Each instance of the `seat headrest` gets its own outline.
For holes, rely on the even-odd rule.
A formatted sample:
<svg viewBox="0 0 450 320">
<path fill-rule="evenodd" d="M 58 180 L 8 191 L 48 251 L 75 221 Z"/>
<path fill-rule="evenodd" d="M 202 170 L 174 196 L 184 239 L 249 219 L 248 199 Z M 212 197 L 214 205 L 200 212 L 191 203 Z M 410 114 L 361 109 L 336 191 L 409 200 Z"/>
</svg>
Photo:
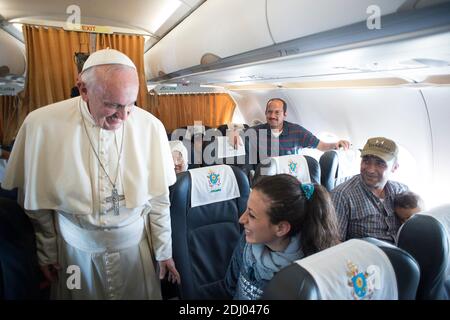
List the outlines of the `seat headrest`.
<svg viewBox="0 0 450 320">
<path fill-rule="evenodd" d="M 381 299 L 386 300 L 394 300 L 398 299 L 398 291 L 395 271 L 387 255 L 377 246 L 364 240 L 356 239 L 352 239 L 345 242 L 295 262 L 307 271 L 313 278 L 318 287 L 321 299 L 326 300 L 377 300 Z"/>
<path fill-rule="evenodd" d="M 309 171 L 308 164 L 304 156 L 300 155 L 284 155 L 286 156 L 272 157 L 270 159 L 270 166 L 267 168 L 263 168 L 261 174 L 264 175 L 272 175 L 285 173 L 294 176 L 303 183 L 311 183 L 311 180 Z"/>
<path fill-rule="evenodd" d="M 419 286 L 417 293 L 417 299 L 422 300 L 428 300 L 445 299 L 447 294 L 444 285 L 446 280 L 449 261 L 449 240 L 444 225 L 428 213 L 429 214 L 416 214 L 407 220 L 401 227 L 398 233 L 397 240 L 397 245 L 412 255 L 419 265 L 421 270 L 421 274 Z M 432 213 L 437 216 L 442 215 L 440 211 L 446 209 L 439 209 Z"/>
<path fill-rule="evenodd" d="M 187 129 L 185 136 L 185 139 L 191 140 L 192 138 L 192 136 L 199 134 L 204 135 L 205 133 L 205 126 L 203 125 L 195 125 L 193 126 L 188 126 Z"/>
<path fill-rule="evenodd" d="M 191 207 L 195 207 L 217 202 L 224 201 L 240 197 L 239 188 L 233 171 L 231 167 L 227 165 L 217 165 L 189 170 L 191 177 L 192 184 L 191 193 Z"/>
<path fill-rule="evenodd" d="M 217 141 L 217 158 L 219 159 L 235 157 L 240 156 L 245 156 L 246 153 L 244 143 L 241 136 L 238 137 L 239 141 L 237 148 L 235 149 L 231 144 L 228 136 L 218 136 L 220 137 L 216 137 Z"/>
</svg>

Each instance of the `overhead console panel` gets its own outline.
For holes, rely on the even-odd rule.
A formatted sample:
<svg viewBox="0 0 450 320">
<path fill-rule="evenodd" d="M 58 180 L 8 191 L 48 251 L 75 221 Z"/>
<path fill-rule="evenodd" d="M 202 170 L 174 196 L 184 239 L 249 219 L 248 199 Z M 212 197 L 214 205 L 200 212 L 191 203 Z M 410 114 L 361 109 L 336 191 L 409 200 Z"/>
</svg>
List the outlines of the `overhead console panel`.
<svg viewBox="0 0 450 320">
<path fill-rule="evenodd" d="M 308 21 L 304 31 L 298 23 L 290 32 L 282 33 L 282 11 L 272 15 L 269 31 L 269 37 L 279 40 L 294 37 L 293 39 L 277 43 L 269 41 L 273 44 L 236 54 L 231 49 L 236 41 L 217 35 L 222 41 L 221 45 L 230 48 L 227 53 L 215 54 L 214 43 L 202 43 L 203 36 L 186 33 L 185 37 L 195 44 L 191 46 L 176 42 L 171 51 L 166 51 L 165 38 L 147 53 L 146 62 L 153 70 L 148 77 L 152 82 L 177 82 L 182 83 L 188 81 L 206 84 L 232 84 L 240 82 L 281 81 L 298 81 L 305 77 L 330 76 L 340 74 L 366 74 L 384 77 L 393 75 L 384 75 L 379 73 L 384 72 L 425 69 L 431 72 L 421 73 L 421 77 L 437 74 L 447 74 L 450 57 L 449 44 L 450 38 L 450 1 L 440 4 L 419 9 L 412 9 L 406 6 L 410 1 L 371 1 L 359 0 L 354 3 L 373 2 L 366 9 L 376 3 L 381 7 L 390 9 L 380 10 L 381 16 L 378 28 L 371 28 L 366 19 L 361 21 L 364 13 L 349 20 L 335 19 L 335 28 L 328 22 L 316 23 L 314 30 Z M 203 64 L 199 64 L 202 52 L 206 52 L 218 55 L 218 60 Z M 172 37 L 183 30 L 174 29 Z M 183 55 L 183 64 L 178 63 L 182 60 L 175 55 Z M 242 37 L 247 38 L 248 33 L 243 31 Z M 271 0 L 267 0 L 267 7 L 271 7 Z M 258 45 L 248 41 L 249 47 Z M 285 9 L 300 8 L 294 5 Z M 349 12 L 353 12 L 352 6 L 348 5 Z M 191 20 L 187 19 L 183 23 L 189 24 Z M 324 20 L 333 18 L 325 15 Z M 310 1 L 298 1 L 311 4 Z M 328 5 L 335 2 L 328 0 Z M 291 25 L 288 21 L 285 28 Z M 196 58 L 191 57 L 194 51 Z M 305 7 L 306 12 L 312 10 Z M 351 23 L 354 19 L 360 21 Z M 318 1 L 324 5 L 325 1 Z M 359 11 L 363 8 L 358 5 Z M 340 16 L 346 16 L 343 12 Z"/>
</svg>

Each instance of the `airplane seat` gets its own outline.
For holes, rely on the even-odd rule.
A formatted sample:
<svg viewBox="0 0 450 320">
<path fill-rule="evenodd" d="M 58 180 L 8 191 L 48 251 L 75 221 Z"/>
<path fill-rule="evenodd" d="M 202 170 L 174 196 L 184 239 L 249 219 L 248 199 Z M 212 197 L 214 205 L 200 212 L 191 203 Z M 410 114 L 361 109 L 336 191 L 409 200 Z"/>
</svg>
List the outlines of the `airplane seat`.
<svg viewBox="0 0 450 320">
<path fill-rule="evenodd" d="M 259 163 L 256 168 L 252 183 L 252 187 L 263 176 L 267 176 L 284 173 L 293 175 L 303 183 L 313 183 L 320 184 L 321 178 L 321 170 L 318 162 L 313 157 L 305 155 L 284 155 L 286 156 L 273 157 L 269 158 L 267 164 L 263 163 Z"/>
<path fill-rule="evenodd" d="M 321 169 L 321 184 L 330 192 L 335 186 L 337 176 L 338 160 L 338 154 L 334 150 L 330 150 L 323 153 L 319 160 L 319 164 Z"/>
<path fill-rule="evenodd" d="M 372 238 L 364 238 L 362 239 L 352 239 L 297 261 L 277 273 L 265 288 L 262 299 L 275 300 L 414 300 L 419 282 L 420 272 L 417 263 L 412 256 L 403 250 L 388 243 Z"/>
<path fill-rule="evenodd" d="M 311 181 L 314 183 L 320 184 L 321 178 L 321 169 L 319 164 L 317 160 L 310 156 L 304 155 L 306 156 L 304 156 L 307 162 L 310 176 L 311 177 Z"/>
<path fill-rule="evenodd" d="M 20 206 L 13 200 L 4 198 L 0 198 L 0 290 L 0 300 L 6 299 L 9 300 L 36 299 L 40 298 L 39 284 L 41 274 L 38 266 L 34 231 L 30 221 Z"/>
<path fill-rule="evenodd" d="M 432 209 L 424 213 L 432 216 L 438 220 L 444 227 L 447 235 L 447 239 L 449 244 L 450 249 L 450 204 L 445 204 Z M 450 258 L 447 265 L 446 274 L 446 278 L 444 286 L 445 287 L 447 299 L 450 299 Z"/>
<path fill-rule="evenodd" d="M 242 230 L 239 222 L 239 218 L 246 208 L 250 190 L 248 180 L 243 171 L 236 167 L 224 165 L 219 165 L 195 169 L 178 174 L 176 183 L 170 188 L 171 206 L 170 210 L 171 216 L 173 257 L 181 277 L 181 283 L 178 287 L 178 294 L 180 299 L 224 299 L 228 296 L 220 282 L 224 281 L 229 262 Z"/>
<path fill-rule="evenodd" d="M 418 300 L 442 300 L 448 298 L 445 285 L 447 275 L 446 273 L 449 261 L 449 246 L 447 234 L 444 225 L 432 216 L 424 214 L 415 214 L 402 225 L 398 233 L 397 240 L 398 247 L 403 249 L 412 255 L 418 263 L 421 271 L 421 276 L 416 298 Z"/>
<path fill-rule="evenodd" d="M 346 181 L 358 173 L 359 166 L 355 164 L 356 161 L 359 165 L 359 155 L 357 150 L 350 149 L 348 150 L 330 150 L 323 153 L 319 160 L 321 171 L 321 184 L 329 191 L 330 191 L 340 184 Z"/>
</svg>

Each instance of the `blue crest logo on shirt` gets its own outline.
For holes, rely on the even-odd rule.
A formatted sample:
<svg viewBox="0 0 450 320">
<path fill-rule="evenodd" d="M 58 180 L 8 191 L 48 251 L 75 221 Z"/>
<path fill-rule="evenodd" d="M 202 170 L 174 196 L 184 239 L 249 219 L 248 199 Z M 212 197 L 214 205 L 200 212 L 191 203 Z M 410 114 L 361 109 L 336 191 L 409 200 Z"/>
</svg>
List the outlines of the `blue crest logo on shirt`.
<svg viewBox="0 0 450 320">
<path fill-rule="evenodd" d="M 296 175 L 297 171 L 297 166 L 298 164 L 292 160 L 290 160 L 288 164 L 289 168 L 289 174 L 294 175 Z"/>
<path fill-rule="evenodd" d="M 221 183 L 220 174 L 213 172 L 215 171 L 210 170 L 207 175 L 210 192 L 217 192 L 221 191 L 221 187 L 220 189 Z"/>
<path fill-rule="evenodd" d="M 368 270 L 372 270 L 372 272 L 364 271 L 366 272 L 360 272 L 358 267 L 350 261 L 347 262 L 348 269 L 349 269 L 347 273 L 348 277 L 348 284 L 352 289 L 352 295 L 355 300 L 366 300 L 371 298 L 374 294 L 374 290 L 380 287 L 379 280 L 379 268 L 375 266 L 369 266 Z"/>
</svg>

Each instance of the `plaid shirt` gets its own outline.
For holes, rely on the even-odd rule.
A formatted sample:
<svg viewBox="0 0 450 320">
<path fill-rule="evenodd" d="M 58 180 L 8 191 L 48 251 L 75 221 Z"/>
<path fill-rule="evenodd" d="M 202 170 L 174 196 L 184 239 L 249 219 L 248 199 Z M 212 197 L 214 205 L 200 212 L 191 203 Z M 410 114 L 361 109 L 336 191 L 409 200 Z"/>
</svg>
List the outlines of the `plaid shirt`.
<svg viewBox="0 0 450 320">
<path fill-rule="evenodd" d="M 408 190 L 407 186 L 397 182 L 392 181 L 388 181 L 384 187 L 385 195 L 384 202 L 375 196 L 364 183 L 359 173 L 349 180 L 333 189 L 331 194 L 338 218 L 340 235 L 343 241 L 354 238 L 372 237 L 393 243 L 395 242 L 396 235 L 401 223 L 394 211 L 394 196 Z"/>
<path fill-rule="evenodd" d="M 257 145 L 250 143 L 250 152 L 257 152 L 257 163 L 261 162 L 261 160 L 271 156 L 280 156 L 294 154 L 298 154 L 301 149 L 307 147 L 316 148 L 320 141 L 316 136 L 302 126 L 285 121 L 283 123 L 283 130 L 278 138 L 272 136 L 270 127 L 267 123 L 252 127 L 246 130 L 256 130 L 257 140 Z M 278 149 L 271 150 L 272 144 L 276 145 L 276 140 L 278 140 Z"/>
</svg>

